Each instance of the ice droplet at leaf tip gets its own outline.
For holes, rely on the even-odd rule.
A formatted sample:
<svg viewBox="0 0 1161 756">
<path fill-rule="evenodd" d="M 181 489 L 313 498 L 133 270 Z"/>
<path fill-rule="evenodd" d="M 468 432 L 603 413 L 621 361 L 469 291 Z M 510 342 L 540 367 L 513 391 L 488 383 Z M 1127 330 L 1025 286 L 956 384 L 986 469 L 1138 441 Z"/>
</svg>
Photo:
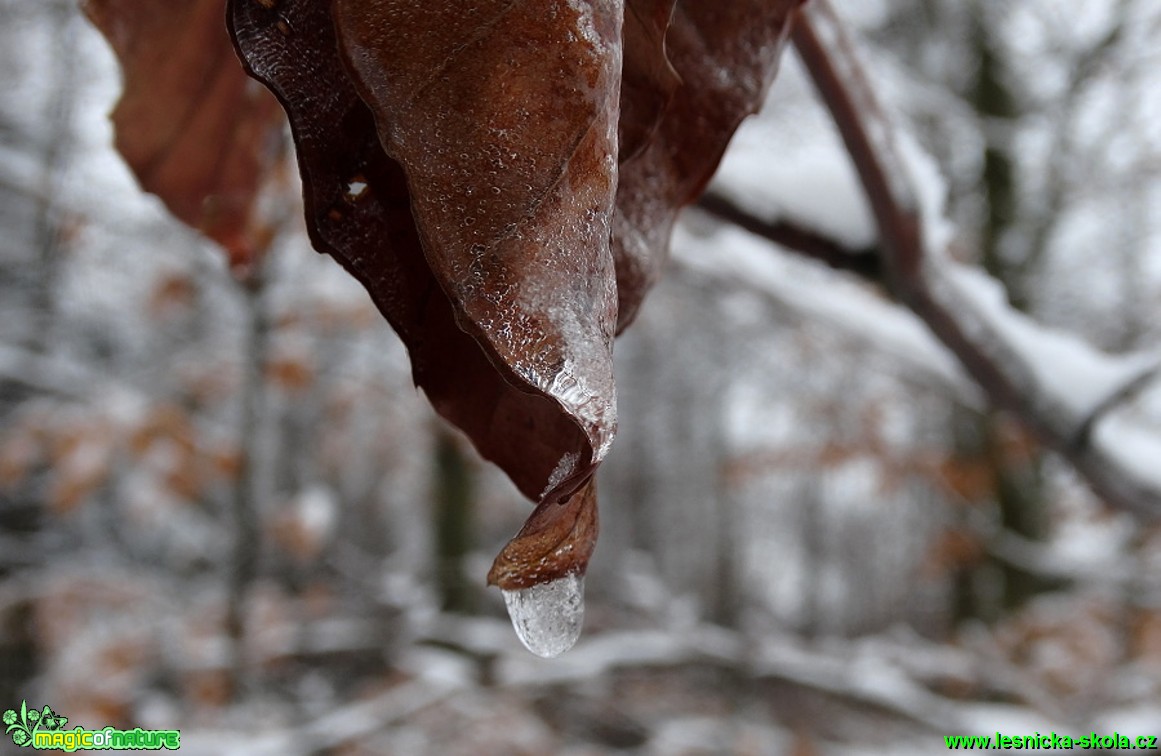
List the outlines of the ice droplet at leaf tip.
<svg viewBox="0 0 1161 756">
<path fill-rule="evenodd" d="M 517 590 L 501 590 L 514 628 L 519 639 L 530 652 L 543 658 L 554 658 L 573 647 L 579 638 L 583 624 L 584 608 L 584 575 L 579 573 L 569 573 L 562 577 Z"/>
</svg>

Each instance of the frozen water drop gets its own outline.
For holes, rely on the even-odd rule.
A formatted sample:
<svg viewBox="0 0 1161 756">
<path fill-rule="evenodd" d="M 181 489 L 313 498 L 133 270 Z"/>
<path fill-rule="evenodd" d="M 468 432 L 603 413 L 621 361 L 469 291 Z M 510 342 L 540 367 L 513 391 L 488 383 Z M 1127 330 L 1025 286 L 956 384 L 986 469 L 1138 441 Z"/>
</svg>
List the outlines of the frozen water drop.
<svg viewBox="0 0 1161 756">
<path fill-rule="evenodd" d="M 502 591 L 506 606 L 518 637 L 530 652 L 544 658 L 553 658 L 570 649 L 580 636 L 584 612 L 584 575 L 573 573 L 560 578 L 523 589 Z"/>
</svg>

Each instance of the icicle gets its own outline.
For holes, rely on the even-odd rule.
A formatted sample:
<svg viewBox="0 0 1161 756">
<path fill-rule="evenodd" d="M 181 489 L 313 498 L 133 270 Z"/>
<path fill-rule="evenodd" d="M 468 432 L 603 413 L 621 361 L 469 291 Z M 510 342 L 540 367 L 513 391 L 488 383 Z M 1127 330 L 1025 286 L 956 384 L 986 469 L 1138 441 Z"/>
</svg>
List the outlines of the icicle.
<svg viewBox="0 0 1161 756">
<path fill-rule="evenodd" d="M 570 573 L 561 578 L 522 589 L 501 591 L 518 638 L 530 652 L 545 658 L 553 658 L 568 650 L 575 644 L 581 633 L 584 611 L 584 576 L 577 573 Z"/>
</svg>

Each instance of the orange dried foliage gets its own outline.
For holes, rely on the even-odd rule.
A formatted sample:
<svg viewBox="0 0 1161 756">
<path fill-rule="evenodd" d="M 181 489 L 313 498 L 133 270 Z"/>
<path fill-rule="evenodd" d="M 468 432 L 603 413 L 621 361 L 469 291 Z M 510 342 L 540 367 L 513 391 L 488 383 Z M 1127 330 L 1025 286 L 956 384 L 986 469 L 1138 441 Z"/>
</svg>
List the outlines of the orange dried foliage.
<svg viewBox="0 0 1161 756">
<path fill-rule="evenodd" d="M 940 460 L 934 468 L 938 481 L 948 490 L 965 502 L 979 502 L 990 499 L 996 492 L 996 475 L 995 468 L 985 460 L 952 455 Z"/>
<path fill-rule="evenodd" d="M 313 367 L 305 357 L 293 355 L 282 355 L 270 359 L 265 363 L 264 371 L 266 380 L 290 392 L 300 392 L 310 387 L 315 379 L 315 372 Z"/>
<path fill-rule="evenodd" d="M 1130 655 L 1141 662 L 1149 665 L 1156 669 L 1161 671 L 1161 611 L 1146 609 L 1141 609 L 1134 612 L 1130 625 Z"/>
<path fill-rule="evenodd" d="M 224 0 L 170 0 L 162 4 L 146 0 L 83 0 L 82 8 L 109 41 L 121 63 L 125 83 L 122 97 L 113 114 L 116 145 L 145 190 L 157 194 L 175 216 L 225 247 L 232 267 L 240 271 L 248 270 L 269 245 L 271 231 L 257 210 L 259 191 L 274 177 L 284 152 L 281 135 L 285 120 L 273 97 L 246 77 L 234 54 L 223 22 Z"/>
<path fill-rule="evenodd" d="M 154 317 L 164 317 L 179 312 L 186 311 L 194 305 L 198 296 L 198 286 L 196 282 L 190 275 L 183 273 L 171 273 L 161 277 L 154 286 L 147 305 L 147 312 Z"/>
<path fill-rule="evenodd" d="M 236 480 L 241 473 L 243 462 L 243 456 L 241 450 L 233 445 L 225 445 L 213 448 L 206 452 L 210 468 L 217 476 L 230 481 Z"/>
<path fill-rule="evenodd" d="M 920 572 L 925 576 L 934 578 L 982 563 L 986 556 L 985 546 L 979 535 L 969 530 L 958 528 L 949 528 L 939 535 L 930 546 L 921 564 Z"/>
<path fill-rule="evenodd" d="M 191 418 L 188 412 L 178 405 L 166 401 L 152 406 L 145 417 L 143 422 L 132 431 L 129 441 L 129 448 L 138 457 L 142 456 L 152 445 L 161 441 L 172 443 L 185 454 L 193 454 L 197 449 L 197 435 Z"/>
<path fill-rule="evenodd" d="M 44 458 L 43 446 L 34 435 L 21 427 L 0 442 L 0 488 L 10 488 L 22 482 L 27 476 Z"/>
</svg>

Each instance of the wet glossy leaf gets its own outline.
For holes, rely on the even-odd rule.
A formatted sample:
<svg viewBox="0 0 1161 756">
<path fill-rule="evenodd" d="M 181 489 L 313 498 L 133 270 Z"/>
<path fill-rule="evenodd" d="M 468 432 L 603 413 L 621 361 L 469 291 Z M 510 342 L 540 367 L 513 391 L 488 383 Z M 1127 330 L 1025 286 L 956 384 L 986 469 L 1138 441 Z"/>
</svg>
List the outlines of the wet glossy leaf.
<svg viewBox="0 0 1161 756">
<path fill-rule="evenodd" d="M 518 2 L 499 0 L 477 3 L 381 0 L 335 0 L 334 13 L 340 44 L 360 94 L 374 112 L 382 146 L 403 168 L 410 188 L 413 212 L 427 261 L 440 287 L 447 293 L 460 326 L 473 336 L 508 378 L 557 402 L 587 434 L 594 464 L 606 455 L 616 427 L 611 354 L 617 295 L 609 239 L 616 180 L 616 132 L 619 98 L 621 3 L 617 0 Z M 576 459 L 561 454 L 560 476 L 578 484 L 590 468 L 575 468 Z"/>
<path fill-rule="evenodd" d="M 526 496 L 535 499 L 564 495 L 588 477 L 603 451 L 592 438 L 611 439 L 612 427 L 593 432 L 551 394 L 524 369 L 528 364 L 541 368 L 540 358 L 552 350 L 540 341 L 514 342 L 509 346 L 527 348 L 537 360 L 504 362 L 477 341 L 487 326 L 475 324 L 472 338 L 463 301 L 457 307 L 434 275 L 412 214 L 412 197 L 404 171 L 381 147 L 371 111 L 360 99 L 341 63 L 328 3 L 309 0 L 264 1 L 232 0 L 230 18 L 238 48 L 252 73 L 271 87 L 289 113 L 303 182 L 308 228 L 315 247 L 337 258 L 364 286 L 410 350 L 414 376 L 439 412 L 467 433 L 482 455 L 500 464 Z M 502 329 L 509 318 L 483 295 L 470 301 L 492 306 L 495 328 Z M 522 328 L 550 322 L 553 313 L 529 313 Z M 556 306 L 547 289 L 541 293 L 547 306 Z M 611 405 L 611 376 L 610 392 L 602 399 Z"/>
<path fill-rule="evenodd" d="M 124 76 L 124 92 L 113 114 L 116 145 L 145 190 L 158 194 L 173 214 L 226 248 L 233 266 L 244 268 L 268 245 L 269 231 L 255 215 L 256 195 L 280 163 L 284 153 L 282 135 L 285 119 L 275 100 L 240 69 L 224 25 L 224 0 L 83 0 L 83 10 L 108 39 L 120 61 Z"/>
<path fill-rule="evenodd" d="M 695 201 L 711 178 L 732 135 L 744 117 L 758 110 L 774 77 L 793 12 L 804 0 L 732 0 L 728 2 L 679 1 L 664 44 L 668 57 L 681 80 L 650 142 L 641 153 L 621 163 L 613 241 L 619 299 L 618 332 L 632 322 L 648 289 L 655 283 L 666 257 L 673 225 L 681 208 Z"/>
<path fill-rule="evenodd" d="M 677 4 L 667 0 L 549 0 L 539 3 L 394 0 L 230 0 L 230 18 L 238 49 L 251 72 L 271 87 L 290 115 L 304 187 L 308 226 L 315 247 L 333 255 L 362 282 L 410 350 L 415 378 L 440 412 L 466 432 L 484 456 L 497 462 L 538 506 L 492 567 L 488 581 L 512 592 L 585 571 L 597 534 L 594 470 L 609 449 L 615 428 L 611 351 L 614 329 L 628 324 L 660 268 L 676 213 L 702 192 L 740 120 L 757 109 L 773 76 L 795 0 Z"/>
</svg>

